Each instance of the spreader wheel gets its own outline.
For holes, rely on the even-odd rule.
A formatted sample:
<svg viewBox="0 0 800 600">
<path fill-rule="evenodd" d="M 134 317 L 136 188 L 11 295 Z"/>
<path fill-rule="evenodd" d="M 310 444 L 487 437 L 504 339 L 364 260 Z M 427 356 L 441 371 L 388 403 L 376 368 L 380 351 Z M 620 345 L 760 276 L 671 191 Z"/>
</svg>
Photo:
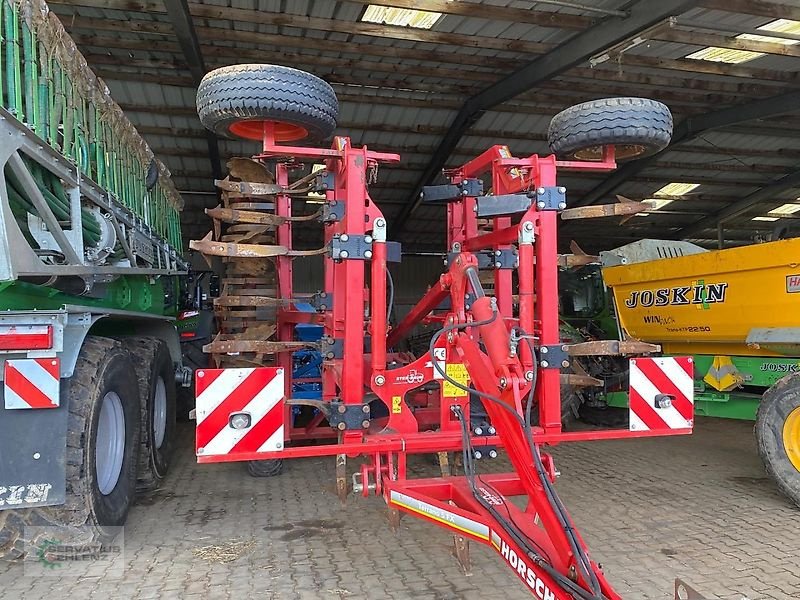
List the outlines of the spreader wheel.
<svg viewBox="0 0 800 600">
<path fill-rule="evenodd" d="M 654 154 L 664 149 L 671 140 L 673 120 L 668 107 L 657 101 L 641 98 L 610 98 L 581 103 L 559 113 L 551 120 L 548 130 L 548 143 L 553 153 L 564 158 L 591 161 L 601 160 L 603 156 L 603 146 L 615 145 L 615 157 L 618 162 L 635 159 Z"/>
<path fill-rule="evenodd" d="M 338 101 L 331 86 L 318 77 L 296 69 L 274 65 L 246 64 L 225 67 L 212 71 L 205 75 L 198 88 L 196 101 L 199 117 L 205 127 L 218 135 L 259 141 L 263 139 L 265 122 L 273 123 L 275 142 L 286 142 L 307 139 L 323 139 L 331 135 L 335 127 L 338 114 Z"/>
<path fill-rule="evenodd" d="M 762 397 L 758 411 L 755 429 L 759 452 L 769 475 L 773 478 L 781 492 L 800 507 L 800 372 L 783 378 L 773 385 Z"/>
</svg>

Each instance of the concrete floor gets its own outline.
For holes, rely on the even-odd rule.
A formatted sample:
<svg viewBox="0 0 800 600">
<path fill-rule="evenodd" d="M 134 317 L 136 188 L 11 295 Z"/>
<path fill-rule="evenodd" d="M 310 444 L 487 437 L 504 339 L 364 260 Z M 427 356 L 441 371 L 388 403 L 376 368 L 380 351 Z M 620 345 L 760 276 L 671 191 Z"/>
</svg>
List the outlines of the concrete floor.
<svg viewBox="0 0 800 600">
<path fill-rule="evenodd" d="M 405 515 L 399 536 L 389 530 L 383 500 L 354 498 L 343 509 L 333 493 L 333 460 L 317 459 L 289 461 L 285 474 L 273 479 L 250 479 L 241 464 L 196 466 L 191 449 L 191 428 L 183 428 L 183 448 L 162 490 L 141 500 L 131 512 L 125 534 L 123 576 L 114 576 L 111 570 L 88 577 L 29 577 L 18 563 L 0 563 L 0 588 L 4 599 L 76 598 L 295 599 L 412 599 L 416 600 L 523 599 L 532 597 L 492 550 L 472 544 L 473 576 L 464 577 L 449 552 L 450 536 L 444 531 Z M 594 556 L 604 567 L 609 579 L 625 600 L 672 599 L 673 578 L 681 577 L 711 599 L 800 599 L 800 511 L 781 497 L 765 475 L 754 447 L 751 423 L 700 419 L 695 436 L 564 445 L 553 451 L 562 474 L 557 486 Z M 418 460 L 414 470 L 421 474 L 436 472 L 428 462 Z M 498 459 L 492 470 L 505 466 Z"/>
</svg>

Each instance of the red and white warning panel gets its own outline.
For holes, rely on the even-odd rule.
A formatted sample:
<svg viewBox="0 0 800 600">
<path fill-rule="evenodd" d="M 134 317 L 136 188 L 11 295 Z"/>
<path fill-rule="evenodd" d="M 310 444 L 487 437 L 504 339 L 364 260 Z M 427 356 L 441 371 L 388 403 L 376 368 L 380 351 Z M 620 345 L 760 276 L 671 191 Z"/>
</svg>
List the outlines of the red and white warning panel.
<svg viewBox="0 0 800 600">
<path fill-rule="evenodd" d="M 35 359 L 20 359 L 6 360 L 4 370 L 4 405 L 6 409 L 36 409 L 57 408 L 60 403 L 60 364 L 58 358 L 37 358 Z"/>
<path fill-rule="evenodd" d="M 199 457 L 224 457 L 228 460 L 236 460 L 237 455 L 282 450 L 284 439 L 284 372 L 283 368 L 262 367 L 256 368 L 203 369 L 196 371 L 196 452 Z"/>
<path fill-rule="evenodd" d="M 649 431 L 687 429 L 693 428 L 694 403 L 693 361 L 691 357 L 656 357 L 630 359 L 629 392 L 629 414 L 631 431 Z"/>
</svg>

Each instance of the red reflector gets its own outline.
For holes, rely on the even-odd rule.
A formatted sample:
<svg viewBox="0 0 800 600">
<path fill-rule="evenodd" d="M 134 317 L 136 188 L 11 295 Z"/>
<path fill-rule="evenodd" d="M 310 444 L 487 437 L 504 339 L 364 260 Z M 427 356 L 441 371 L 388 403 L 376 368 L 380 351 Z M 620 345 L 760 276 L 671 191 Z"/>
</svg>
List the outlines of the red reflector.
<svg viewBox="0 0 800 600">
<path fill-rule="evenodd" d="M 180 335 L 181 338 L 190 338 L 195 337 L 196 334 L 193 332 L 184 332 L 180 333 Z"/>
<path fill-rule="evenodd" d="M 53 344 L 53 330 L 51 325 L 21 325 L 19 326 L 0 326 L 0 351 L 23 350 L 43 350 L 52 348 Z"/>
</svg>

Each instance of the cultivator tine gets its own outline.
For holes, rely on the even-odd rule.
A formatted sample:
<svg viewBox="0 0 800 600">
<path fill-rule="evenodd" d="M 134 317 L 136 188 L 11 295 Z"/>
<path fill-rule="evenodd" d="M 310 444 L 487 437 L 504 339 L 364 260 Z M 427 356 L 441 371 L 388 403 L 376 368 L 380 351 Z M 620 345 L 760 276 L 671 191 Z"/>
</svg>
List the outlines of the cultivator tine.
<svg viewBox="0 0 800 600">
<path fill-rule="evenodd" d="M 273 306 L 285 306 L 290 303 L 286 300 L 269 296 L 251 295 L 235 295 L 233 296 L 221 296 L 214 299 L 214 306 L 227 307 L 250 307 Z"/>
<path fill-rule="evenodd" d="M 227 178 L 222 180 L 215 180 L 215 186 L 224 191 L 237 193 L 245 196 L 262 198 L 263 197 L 271 197 L 281 193 L 288 192 L 282 186 L 271 183 L 262 183 L 246 181 L 232 181 Z"/>
<path fill-rule="evenodd" d="M 600 355 L 605 356 L 635 354 L 647 354 L 659 352 L 661 349 L 659 345 L 642 342 L 635 340 L 597 340 L 564 345 L 564 349 L 570 356 L 585 356 Z"/>
<path fill-rule="evenodd" d="M 398 509 L 389 507 L 388 512 L 388 517 L 389 523 L 391 530 L 395 533 L 399 533 L 399 529 L 401 513 Z"/>
<path fill-rule="evenodd" d="M 472 576 L 469 544 L 469 540 L 459 535 L 453 535 L 454 542 L 453 555 L 455 556 L 465 576 Z"/>
<path fill-rule="evenodd" d="M 205 255 L 209 255 L 225 257 L 248 258 L 266 258 L 276 256 L 289 255 L 289 250 L 284 246 L 278 246 L 255 244 L 242 244 L 230 242 L 218 242 L 211 240 L 208 236 L 201 240 L 194 240 L 190 241 L 190 248 L 199 251 Z"/>
<path fill-rule="evenodd" d="M 218 354 L 233 354 L 243 352 L 247 353 L 268 354 L 275 354 L 283 352 L 293 352 L 301 349 L 318 348 L 318 344 L 311 342 L 302 342 L 298 341 L 284 342 L 257 340 L 227 339 L 215 339 L 203 347 L 203 352 Z"/>
<path fill-rule="evenodd" d="M 274 177 L 268 168 L 262 163 L 249 157 L 233 157 L 227 161 L 226 166 L 228 169 L 230 176 L 241 181 L 249 181 L 269 184 L 274 183 Z"/>
<path fill-rule="evenodd" d="M 680 579 L 675 579 L 675 591 L 674 600 L 707 600 L 707 599 Z"/>
<path fill-rule="evenodd" d="M 205 209 L 205 213 L 211 218 L 231 224 L 246 224 L 269 225 L 276 227 L 283 224 L 288 220 L 284 217 L 262 212 L 249 211 L 218 207 Z"/>
<path fill-rule="evenodd" d="M 562 254 L 558 255 L 558 265 L 562 268 L 572 268 L 600 262 L 599 256 L 591 255 L 587 254 L 573 239 L 570 244 L 571 254 Z"/>
<path fill-rule="evenodd" d="M 347 474 L 347 458 L 345 454 L 337 454 L 336 459 L 336 479 L 337 495 L 341 503 L 345 505 L 348 493 Z M 368 482 L 364 481 L 363 484 L 367 485 Z"/>
<path fill-rule="evenodd" d="M 451 476 L 451 470 L 449 462 L 449 456 L 447 451 L 437 452 L 438 461 L 441 473 L 443 477 Z"/>
<path fill-rule="evenodd" d="M 626 216 L 623 222 L 638 213 L 650 210 L 652 208 L 651 204 L 644 202 L 637 202 L 618 195 L 619 203 L 614 204 L 598 205 L 570 208 L 563 210 L 560 214 L 562 220 L 573 220 L 591 218 L 599 218 L 615 216 Z"/>
<path fill-rule="evenodd" d="M 586 375 L 571 373 L 563 373 L 559 375 L 562 386 L 577 387 L 603 387 L 603 381 L 586 374 Z"/>
</svg>

